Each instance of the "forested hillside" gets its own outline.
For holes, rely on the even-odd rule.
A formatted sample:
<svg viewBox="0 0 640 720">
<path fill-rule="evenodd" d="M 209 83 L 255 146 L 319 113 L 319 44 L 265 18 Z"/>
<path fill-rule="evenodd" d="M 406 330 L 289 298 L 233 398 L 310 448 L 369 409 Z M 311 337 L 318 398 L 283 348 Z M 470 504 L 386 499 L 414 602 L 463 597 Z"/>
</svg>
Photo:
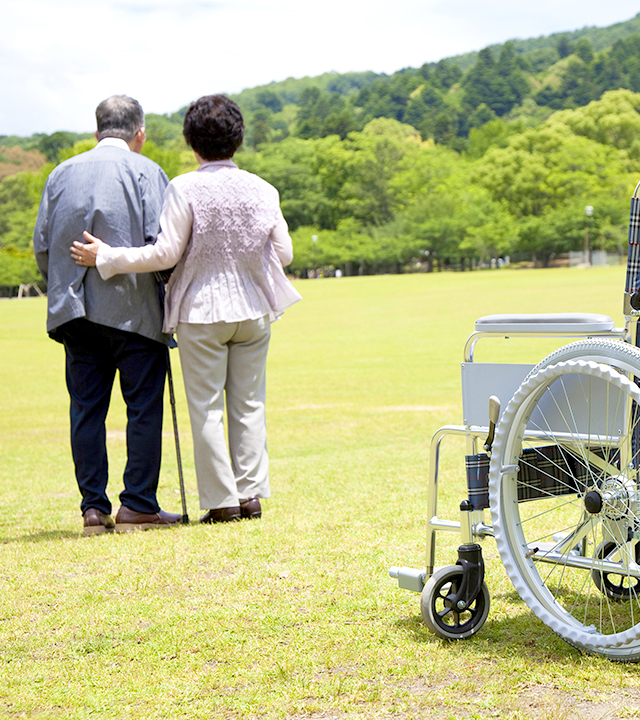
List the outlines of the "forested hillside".
<svg viewBox="0 0 640 720">
<path fill-rule="evenodd" d="M 472 268 L 504 255 L 545 265 L 556 254 L 584 247 L 585 240 L 598 249 L 617 251 L 624 247 L 629 196 L 640 173 L 640 14 L 628 22 L 528 40 L 516 40 L 462 56 L 401 70 L 390 76 L 371 73 L 327 74 L 314 78 L 292 79 L 244 91 L 235 97 L 246 117 L 246 143 L 236 158 L 240 166 L 260 174 L 278 188 L 295 243 L 294 273 L 340 268 L 345 273 L 396 272 L 447 267 Z M 93 146 L 92 136 L 63 132 L 26 138 L 0 136 L 0 287 L 29 282 L 37 277 L 30 245 L 40 194 L 53 164 Z M 145 153 L 164 167 L 170 177 L 196 167 L 180 133 L 185 108 L 170 115 L 148 115 Z"/>
</svg>

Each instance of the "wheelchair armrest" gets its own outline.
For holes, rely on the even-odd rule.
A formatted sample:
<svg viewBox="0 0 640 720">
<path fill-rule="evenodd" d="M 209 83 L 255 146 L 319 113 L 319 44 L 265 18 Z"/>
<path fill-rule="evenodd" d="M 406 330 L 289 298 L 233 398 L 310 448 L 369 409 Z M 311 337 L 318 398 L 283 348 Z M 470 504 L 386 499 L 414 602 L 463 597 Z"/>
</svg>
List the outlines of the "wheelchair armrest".
<svg viewBox="0 0 640 720">
<path fill-rule="evenodd" d="M 552 313 L 550 314 L 501 314 L 484 316 L 475 321 L 475 331 L 467 340 L 464 353 L 465 362 L 472 362 L 475 345 L 480 338 L 487 337 L 506 337 L 514 335 L 536 337 L 587 337 L 602 336 L 622 340 L 625 336 L 625 328 L 616 328 L 614 322 L 609 316 L 591 313 Z"/>
<path fill-rule="evenodd" d="M 532 333 L 538 335 L 608 333 L 614 329 L 614 322 L 609 316 L 589 313 L 557 313 L 553 314 L 504 314 L 490 315 L 479 318 L 475 324 L 475 332 L 490 333 Z"/>
</svg>

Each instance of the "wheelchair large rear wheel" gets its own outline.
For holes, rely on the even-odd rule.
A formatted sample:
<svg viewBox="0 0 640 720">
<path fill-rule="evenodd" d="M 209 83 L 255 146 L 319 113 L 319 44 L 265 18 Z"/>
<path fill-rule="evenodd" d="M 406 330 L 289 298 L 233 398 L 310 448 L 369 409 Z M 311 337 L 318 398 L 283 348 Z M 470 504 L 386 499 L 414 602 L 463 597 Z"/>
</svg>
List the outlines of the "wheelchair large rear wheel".
<svg viewBox="0 0 640 720">
<path fill-rule="evenodd" d="M 510 401 L 498 425 L 490 466 L 490 506 L 497 545 L 506 571 L 520 596 L 538 617 L 566 641 L 584 651 L 623 661 L 640 660 L 640 567 L 636 562 L 636 549 L 640 535 L 636 406 L 640 403 L 640 390 L 624 373 L 640 376 L 640 351 L 622 343 L 595 340 L 572 344 L 553 354 L 533 370 Z M 614 584 L 619 591 L 607 592 Z"/>
</svg>

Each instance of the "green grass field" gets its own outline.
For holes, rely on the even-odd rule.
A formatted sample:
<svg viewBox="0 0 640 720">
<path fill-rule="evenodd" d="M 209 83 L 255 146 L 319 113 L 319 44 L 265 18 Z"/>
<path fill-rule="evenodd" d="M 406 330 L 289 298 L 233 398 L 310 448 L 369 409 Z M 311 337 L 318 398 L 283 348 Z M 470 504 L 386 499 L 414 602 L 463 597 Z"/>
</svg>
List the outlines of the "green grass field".
<svg viewBox="0 0 640 720">
<path fill-rule="evenodd" d="M 579 654 L 533 617 L 507 581 L 493 541 L 483 543 L 492 610 L 479 635 L 454 645 L 439 640 L 422 626 L 418 595 L 401 590 L 386 574 L 390 565 L 424 566 L 424 510 L 429 438 L 439 426 L 461 421 L 460 370 L 463 346 L 477 316 L 501 312 L 601 312 L 622 324 L 623 268 L 517 271 L 330 279 L 297 282 L 304 299 L 273 327 L 268 376 L 268 415 L 273 494 L 260 521 L 205 527 L 193 523 L 199 516 L 187 412 L 177 353 L 172 353 L 191 527 L 84 539 L 69 445 L 63 349 L 45 334 L 46 304 L 40 299 L 0 301 L 0 716 L 10 718 L 286 718 L 293 720 L 328 718 L 640 718 L 640 679 L 637 665 L 622 665 Z M 454 518 L 463 493 L 463 447 L 452 441 L 442 459 L 442 516 Z M 116 390 L 108 420 L 112 499 L 117 509 L 124 458 L 124 407 Z M 549 341 L 497 341 L 479 346 L 479 359 L 538 361 L 554 346 Z M 160 499 L 165 510 L 181 511 L 168 399 Z M 438 565 L 452 564 L 459 539 L 454 534 L 438 544 Z"/>
</svg>

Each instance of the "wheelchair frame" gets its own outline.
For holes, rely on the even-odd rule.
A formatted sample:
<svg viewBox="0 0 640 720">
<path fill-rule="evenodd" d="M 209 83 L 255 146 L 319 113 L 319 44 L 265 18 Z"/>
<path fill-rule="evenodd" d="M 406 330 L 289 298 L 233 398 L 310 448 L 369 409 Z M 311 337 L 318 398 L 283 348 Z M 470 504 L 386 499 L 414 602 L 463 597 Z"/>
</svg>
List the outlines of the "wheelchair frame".
<svg viewBox="0 0 640 720">
<path fill-rule="evenodd" d="M 451 640 L 469 637 L 480 629 L 488 616 L 490 600 L 486 586 L 480 541 L 495 536 L 505 569 L 519 594 L 536 615 L 567 642 L 586 652 L 621 661 L 640 661 L 640 391 L 634 379 L 640 378 L 640 350 L 636 346 L 637 323 L 640 316 L 640 182 L 632 199 L 623 328 L 617 328 L 609 316 L 590 314 L 496 315 L 479 318 L 466 343 L 462 368 L 463 425 L 443 425 L 431 439 L 427 497 L 426 569 L 391 567 L 389 572 L 401 588 L 421 593 L 421 609 L 424 623 L 440 637 Z M 467 496 L 460 504 L 460 520 L 449 520 L 438 517 L 439 457 L 444 438 L 454 436 L 466 438 Z M 555 351 L 535 366 L 474 362 L 474 351 L 479 340 L 512 337 L 577 339 Z M 435 569 L 437 532 L 459 532 L 461 539 L 456 565 Z M 563 525 L 570 510 L 577 518 L 572 525 Z M 551 517 L 559 523 L 558 533 L 548 527 Z M 486 508 L 491 509 L 491 524 L 486 519 Z"/>
</svg>

